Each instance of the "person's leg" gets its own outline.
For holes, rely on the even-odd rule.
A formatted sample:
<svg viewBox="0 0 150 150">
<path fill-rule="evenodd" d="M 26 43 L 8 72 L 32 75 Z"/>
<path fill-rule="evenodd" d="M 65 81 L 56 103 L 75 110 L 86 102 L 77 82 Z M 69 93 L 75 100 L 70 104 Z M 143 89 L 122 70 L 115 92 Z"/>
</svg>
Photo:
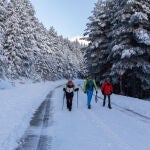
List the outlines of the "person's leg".
<svg viewBox="0 0 150 150">
<path fill-rule="evenodd" d="M 103 108 L 105 106 L 106 96 L 107 95 L 104 95 L 103 104 Z"/>
<path fill-rule="evenodd" d="M 69 110 L 69 100 L 67 98 L 67 107 Z"/>
<path fill-rule="evenodd" d="M 108 95 L 108 108 L 112 109 L 110 108 L 113 108 L 111 106 L 110 95 Z"/>
<path fill-rule="evenodd" d="M 70 96 L 69 96 L 67 101 L 68 103 L 68 109 L 70 112 Z"/>
<path fill-rule="evenodd" d="M 66 101 L 68 110 L 69 108 L 69 97 L 70 96 L 66 95 Z"/>
<path fill-rule="evenodd" d="M 91 108 L 91 103 L 93 92 L 94 91 L 87 90 L 87 98 L 88 96 L 87 101 L 88 108 Z"/>
<path fill-rule="evenodd" d="M 70 96 L 70 94 L 67 98 L 67 107 L 69 110 L 70 112 L 72 108 L 72 102 L 73 96 Z"/>
<path fill-rule="evenodd" d="M 69 102 L 69 106 L 71 112 L 72 106 L 72 102 L 73 96 L 71 96 Z"/>
</svg>

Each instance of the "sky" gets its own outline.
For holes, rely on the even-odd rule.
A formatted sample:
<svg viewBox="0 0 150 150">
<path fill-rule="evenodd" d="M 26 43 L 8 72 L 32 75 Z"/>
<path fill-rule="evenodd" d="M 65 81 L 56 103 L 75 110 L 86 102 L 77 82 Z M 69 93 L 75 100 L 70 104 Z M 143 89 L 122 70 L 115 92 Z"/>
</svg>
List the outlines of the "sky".
<svg viewBox="0 0 150 150">
<path fill-rule="evenodd" d="M 98 2 L 96 1 L 98 0 L 30 0 L 33 5 L 35 9 L 37 18 L 42 22 L 47 29 L 49 29 L 50 26 L 53 26 L 59 35 L 61 35 L 66 38 L 70 38 L 69 39 L 79 36 L 82 36 L 86 27 L 86 23 L 88 23 L 89 22 L 88 17 L 92 15 L 91 11 L 92 11 L 94 7 L 94 3 Z"/>
</svg>

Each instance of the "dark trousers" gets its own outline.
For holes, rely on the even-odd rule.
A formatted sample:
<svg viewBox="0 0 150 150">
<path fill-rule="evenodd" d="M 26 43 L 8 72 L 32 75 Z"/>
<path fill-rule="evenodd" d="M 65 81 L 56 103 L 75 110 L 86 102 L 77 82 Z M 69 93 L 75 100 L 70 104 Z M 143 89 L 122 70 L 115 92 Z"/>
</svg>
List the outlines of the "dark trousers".
<svg viewBox="0 0 150 150">
<path fill-rule="evenodd" d="M 108 107 L 111 107 L 110 95 L 104 95 L 103 106 L 105 106 L 106 98 L 107 96 L 108 98 Z"/>
<path fill-rule="evenodd" d="M 72 102 L 73 96 L 66 96 L 67 103 L 67 107 L 71 112 L 72 106 Z"/>
</svg>

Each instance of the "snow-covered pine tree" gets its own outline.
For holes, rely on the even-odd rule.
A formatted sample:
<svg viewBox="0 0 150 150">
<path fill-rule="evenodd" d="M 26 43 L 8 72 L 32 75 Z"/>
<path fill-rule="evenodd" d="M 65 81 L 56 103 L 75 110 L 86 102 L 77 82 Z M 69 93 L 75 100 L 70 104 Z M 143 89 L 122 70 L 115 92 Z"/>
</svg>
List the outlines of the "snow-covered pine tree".
<svg viewBox="0 0 150 150">
<path fill-rule="evenodd" d="M 113 19 L 113 25 L 112 40 L 111 44 L 112 50 L 109 56 L 109 60 L 113 63 L 113 65 L 111 69 L 111 75 L 115 77 L 122 77 L 119 79 L 125 78 L 124 86 L 126 94 L 133 96 L 142 96 L 143 91 L 149 90 L 150 88 L 150 77 L 149 79 L 150 73 L 150 62 L 149 58 L 150 54 L 149 50 L 150 46 L 149 41 L 150 43 L 150 3 L 149 1 L 135 0 L 114 0 L 112 1 L 115 5 L 113 9 L 114 10 Z M 134 89 L 129 93 L 127 92 L 129 88 Z"/>
<path fill-rule="evenodd" d="M 63 41 L 63 37 L 59 37 L 55 29 L 53 28 L 55 27 L 50 27 L 49 31 L 48 32 L 49 42 L 49 46 L 51 50 L 53 53 L 51 55 L 54 63 L 52 63 L 54 75 L 55 78 L 58 79 L 62 78 L 63 77 L 62 73 L 63 75 L 63 58 L 64 60 L 62 53 L 62 46 L 61 41 Z"/>
<path fill-rule="evenodd" d="M 14 11 L 16 11 L 14 5 L 15 7 L 15 1 L 13 0 L 11 0 L 7 8 L 8 12 L 8 16 L 7 20 L 5 24 L 5 28 L 4 45 L 4 55 L 7 57 L 8 61 L 8 66 L 7 77 L 10 78 L 18 78 L 19 76 L 19 67 L 18 62 L 20 65 L 20 57 L 19 59 L 18 55 L 20 52 L 21 45 L 23 41 L 20 39 L 20 35 L 21 29 L 19 27 L 19 17 L 17 13 Z"/>
<path fill-rule="evenodd" d="M 52 70 L 51 72 L 51 77 L 50 74 L 50 70 L 51 70 L 48 65 L 47 62 L 49 58 L 50 61 L 51 53 L 52 53 L 48 45 L 48 33 L 46 29 L 45 28 L 42 23 L 41 23 L 37 20 L 35 20 L 35 23 L 34 34 L 36 46 L 35 53 L 36 56 L 34 57 L 36 58 L 35 62 L 35 66 L 36 74 L 38 74 L 38 76 L 44 80 L 47 80 L 52 78 L 53 74 Z"/>
<path fill-rule="evenodd" d="M 82 78 L 86 76 L 87 72 L 87 69 L 84 56 L 85 55 L 85 51 L 84 53 L 83 48 L 86 46 L 78 42 L 78 40 L 74 40 L 76 41 L 69 42 L 70 46 L 69 46 L 71 50 L 72 48 L 73 55 L 75 56 L 74 60 L 75 58 L 74 62 L 75 60 L 75 68 L 76 68 L 75 70 L 77 74 L 78 79 L 79 78 Z"/>
<path fill-rule="evenodd" d="M 75 57 L 71 55 L 72 51 L 72 50 L 69 49 L 68 43 L 68 39 L 64 39 L 63 37 L 62 45 L 62 49 L 61 47 L 62 51 L 62 55 L 64 60 L 63 61 L 64 66 L 63 64 L 64 71 L 63 76 L 66 78 L 70 78 L 70 75 L 72 71 L 73 67 L 73 63 L 72 63 L 74 58 L 72 57 Z M 76 76 L 76 72 L 74 72 L 74 76 Z"/>
<path fill-rule="evenodd" d="M 109 53 L 108 48 L 110 40 L 109 34 L 111 25 L 109 16 L 110 14 L 109 8 L 108 5 L 110 3 L 102 0 L 99 0 L 95 5 L 95 7 L 93 11 L 93 14 L 90 18 L 89 16 L 90 23 L 87 24 L 87 31 L 84 35 L 88 35 L 88 39 L 90 42 L 90 43 L 87 49 L 89 54 L 87 55 L 88 57 L 87 59 L 89 63 L 89 71 L 96 79 L 97 80 L 102 80 L 104 77 L 104 73 L 107 74 L 108 74 L 108 70 L 110 70 L 110 65 L 107 59 Z"/>
<path fill-rule="evenodd" d="M 72 43 L 68 39 L 64 39 L 62 36 L 58 36 L 56 32 L 52 29 L 48 32 L 46 28 L 39 21 L 35 16 L 35 12 L 29 0 L 10 0 L 7 9 L 8 13 L 7 17 L 7 21 L 5 21 L 5 30 L 3 46 L 4 44 L 4 50 L 3 55 L 8 59 L 8 65 L 6 74 L 8 78 L 17 79 L 20 77 L 24 77 L 29 78 L 36 80 L 53 80 L 64 77 L 68 77 L 69 74 L 74 74 L 74 77 L 77 77 L 77 72 L 79 72 L 79 65 L 79 61 L 77 55 L 75 55 L 74 48 L 72 51 Z M 79 56 L 82 57 L 82 55 Z M 63 71 L 66 70 L 66 72 Z"/>
<path fill-rule="evenodd" d="M 77 42 L 70 42 L 70 40 L 66 39 L 65 40 L 62 36 L 58 36 L 54 28 L 52 26 L 49 31 L 49 37 L 51 42 L 50 43 L 52 51 L 56 52 L 55 53 L 56 67 L 55 65 L 57 72 L 58 78 L 62 78 L 63 77 L 67 78 L 71 77 L 75 78 L 79 76 L 78 75 L 79 71 L 81 71 L 81 57 L 82 59 L 83 62 L 83 53 L 81 51 L 81 44 L 80 44 Z M 82 66 L 86 65 L 82 62 Z M 79 58 L 80 56 L 80 60 Z"/>
<path fill-rule="evenodd" d="M 21 53 L 20 57 L 21 59 L 21 63 L 20 68 L 21 66 L 20 75 L 20 76 L 29 78 L 34 77 L 36 76 L 32 74 L 36 74 L 35 71 L 34 64 L 36 59 L 34 54 L 37 48 L 36 39 L 35 41 L 34 32 L 35 34 L 34 29 L 36 25 L 35 26 L 34 20 L 36 20 L 35 13 L 35 12 L 31 4 L 28 0 L 19 0 L 15 1 L 15 12 L 18 14 L 19 18 L 19 27 L 21 28 L 20 37 L 21 38 L 23 42 L 21 46 Z"/>
<path fill-rule="evenodd" d="M 9 68 L 11 68 L 9 74 L 11 74 L 11 78 L 26 77 L 36 79 L 44 78 L 40 72 L 40 75 L 38 70 L 39 70 L 43 73 L 46 67 L 36 67 L 38 66 L 37 62 L 41 62 L 42 66 L 45 64 L 44 54 L 46 53 L 46 42 L 42 39 L 46 29 L 44 28 L 42 24 L 39 23 L 38 19 L 34 16 L 35 14 L 34 10 L 31 4 L 28 0 L 11 0 L 9 4 L 8 10 L 10 10 L 11 14 L 9 17 L 9 21 L 7 21 L 6 27 L 11 30 L 8 30 L 7 31 L 5 41 L 5 54 L 8 58 L 10 63 Z M 13 35 L 15 39 L 16 37 L 16 40 L 7 40 Z M 10 59 L 12 57 L 12 53 L 14 54 L 13 57 L 14 60 Z M 16 24 L 17 28 L 13 28 L 15 23 Z M 9 32 L 11 31 L 15 34 L 12 34 Z M 11 23 L 14 21 L 14 24 Z M 8 43 L 10 44 L 8 47 Z M 14 45 L 14 49 L 13 47 L 12 45 Z M 44 62 L 40 61 L 44 60 Z M 9 52 L 9 57 L 8 55 Z M 41 68 L 39 69 L 36 68 Z"/>
<path fill-rule="evenodd" d="M 7 60 L 5 56 L 2 54 L 4 54 L 3 47 L 3 40 L 5 32 L 5 24 L 7 17 L 7 8 L 6 10 L 7 5 L 7 1 L 5 0 L 1 0 L 0 3 L 0 78 L 4 78 L 5 76 L 5 74 L 7 66 Z"/>
</svg>

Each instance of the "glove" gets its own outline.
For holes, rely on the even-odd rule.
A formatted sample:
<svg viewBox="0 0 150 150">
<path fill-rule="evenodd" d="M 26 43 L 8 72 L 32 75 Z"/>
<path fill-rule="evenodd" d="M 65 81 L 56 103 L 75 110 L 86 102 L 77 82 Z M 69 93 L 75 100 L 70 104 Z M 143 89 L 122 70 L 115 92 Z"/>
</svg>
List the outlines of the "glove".
<svg viewBox="0 0 150 150">
<path fill-rule="evenodd" d="M 79 91 L 79 88 L 76 88 L 75 91 Z"/>
<path fill-rule="evenodd" d="M 66 92 L 66 90 L 67 89 L 63 88 L 63 91 Z"/>
<path fill-rule="evenodd" d="M 96 90 L 96 95 L 98 93 Z"/>
</svg>

